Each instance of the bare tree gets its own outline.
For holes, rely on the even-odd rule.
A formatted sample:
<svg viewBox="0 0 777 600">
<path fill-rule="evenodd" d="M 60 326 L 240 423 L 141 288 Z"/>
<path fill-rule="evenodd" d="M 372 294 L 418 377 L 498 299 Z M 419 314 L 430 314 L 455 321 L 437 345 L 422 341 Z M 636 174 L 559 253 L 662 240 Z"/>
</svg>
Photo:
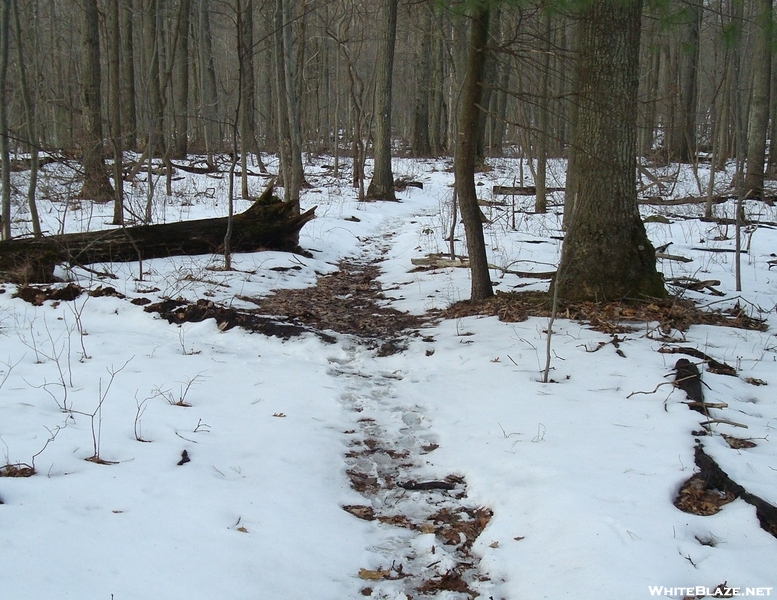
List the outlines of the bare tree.
<svg viewBox="0 0 777 600">
<path fill-rule="evenodd" d="M 42 234 L 36 199 L 37 185 L 39 166 L 39 154 L 40 144 L 36 124 L 36 114 L 28 83 L 27 70 L 25 64 L 25 53 L 19 13 L 18 0 L 13 0 L 13 6 L 15 35 L 16 39 L 19 82 L 24 113 L 25 129 L 30 150 L 30 175 L 27 195 L 33 235 L 39 238 Z M 37 35 L 32 33 L 33 45 L 32 55 L 34 60 L 38 58 Z"/>
<path fill-rule="evenodd" d="M 7 92 L 7 78 L 9 58 L 9 37 L 10 29 L 9 25 L 11 0 L 2 0 L 0 7 L 0 154 L 2 189 L 0 220 L 0 239 L 11 240 L 11 208 L 10 163 L 8 133 L 8 110 L 5 100 Z"/>
<path fill-rule="evenodd" d="M 159 8 L 159 0 L 143 0 L 143 45 L 146 55 L 147 70 L 144 78 L 146 90 L 147 106 L 147 148 L 149 157 L 154 156 L 165 156 L 165 142 L 163 126 L 164 122 L 164 109 L 160 84 L 160 42 L 158 34 Z"/>
<path fill-rule="evenodd" d="M 191 0 L 180 0 L 177 16 L 175 39 L 176 45 L 173 66 L 173 74 L 172 91 L 174 96 L 173 135 L 171 153 L 174 158 L 186 157 L 188 150 L 189 116 L 189 37 L 191 6 Z"/>
<path fill-rule="evenodd" d="M 486 46 L 488 38 L 489 12 L 488 8 L 480 6 L 472 11 L 471 24 L 466 72 L 465 72 L 459 107 L 454 163 L 455 186 L 466 234 L 471 273 L 471 302 L 477 302 L 493 295 L 486 253 L 482 222 L 482 215 L 478 204 L 474 177 L 477 158 L 478 139 L 480 135 L 480 110 L 483 87 L 483 79 L 486 56 Z"/>
<path fill-rule="evenodd" d="M 137 148 L 137 125 L 135 79 L 135 73 L 134 32 L 134 6 L 137 0 L 123 0 L 119 4 L 121 24 L 120 29 L 120 40 L 121 48 L 120 57 L 121 63 L 120 67 L 121 71 L 121 113 L 120 120 L 126 130 L 122 132 L 127 148 L 133 150 Z"/>
<path fill-rule="evenodd" d="M 380 31 L 376 59 L 376 83 L 374 99 L 375 109 L 374 170 L 372 179 L 367 191 L 367 198 L 383 200 L 395 200 L 393 174 L 391 164 L 391 120 L 393 68 L 397 21 L 398 0 L 381 0 L 380 4 L 379 31 Z"/>
<path fill-rule="evenodd" d="M 275 0 L 275 53 L 278 118 L 281 151 L 280 155 L 284 189 L 284 198 L 286 202 L 299 203 L 299 195 L 303 180 L 300 127 L 298 113 L 297 97 L 295 85 L 293 51 L 291 30 L 292 24 L 290 5 L 289 0 Z"/>
<path fill-rule="evenodd" d="M 100 47 L 99 40 L 99 14 L 96 0 L 84 0 L 84 22 L 82 42 L 83 50 L 82 66 L 83 88 L 83 140 L 82 144 L 84 180 L 80 193 L 80 197 L 97 201 L 111 201 L 115 194 L 107 175 L 103 155 Z"/>
<path fill-rule="evenodd" d="M 121 118 L 122 107 L 121 102 L 121 88 L 120 55 L 121 46 L 120 31 L 120 14 L 118 2 L 110 2 L 108 8 L 108 33 L 110 89 L 111 93 L 110 120 L 111 139 L 113 148 L 114 200 L 113 225 L 124 225 L 123 186 L 123 148 Z"/>
</svg>

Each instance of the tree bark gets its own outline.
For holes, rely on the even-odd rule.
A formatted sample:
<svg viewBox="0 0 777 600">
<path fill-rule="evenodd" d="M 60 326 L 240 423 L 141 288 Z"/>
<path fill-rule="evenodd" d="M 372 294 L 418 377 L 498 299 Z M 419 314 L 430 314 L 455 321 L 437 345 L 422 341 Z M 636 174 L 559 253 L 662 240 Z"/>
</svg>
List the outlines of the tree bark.
<svg viewBox="0 0 777 600">
<path fill-rule="evenodd" d="M 764 167 L 769 116 L 769 109 L 771 78 L 772 0 L 756 0 L 756 21 L 754 29 L 754 45 L 752 55 L 752 91 L 748 125 L 746 170 L 744 186 L 745 194 L 749 197 L 762 197 L 765 171 Z"/>
<path fill-rule="evenodd" d="M 547 163 L 549 139 L 549 105 L 550 101 L 549 84 L 549 78 L 551 51 L 551 17 L 550 12 L 546 10 L 542 16 L 542 25 L 545 39 L 543 51 L 540 90 L 541 96 L 538 111 L 537 160 L 536 185 L 535 213 L 547 213 Z"/>
<path fill-rule="evenodd" d="M 192 255 L 222 252 L 228 217 L 149 225 L 46 237 L 18 239 L 0 243 L 0 279 L 24 283 L 52 281 L 54 265 L 65 263 L 80 265 L 105 262 L 144 260 L 179 255 Z M 315 216 L 313 208 L 301 214 L 294 214 L 293 206 L 272 196 L 272 187 L 268 189 L 247 211 L 233 217 L 233 229 L 230 246 L 233 252 L 252 252 L 262 250 L 300 251 L 297 242 L 300 229 Z"/>
<path fill-rule="evenodd" d="M 103 140 L 102 117 L 100 51 L 99 40 L 99 14 L 96 0 L 84 0 L 83 56 L 82 60 L 83 94 L 83 144 L 82 142 L 84 180 L 79 197 L 96 201 L 111 201 L 114 196 L 114 191 L 108 179 L 103 156 Z"/>
<path fill-rule="evenodd" d="M 26 56 L 22 41 L 23 40 L 18 2 L 13 0 L 14 25 L 17 41 L 17 51 L 19 80 L 25 119 L 25 129 L 30 150 L 30 174 L 27 197 L 33 234 L 36 238 L 42 235 L 36 200 L 39 165 L 39 152 L 40 144 L 36 122 L 36 110 L 30 92 L 25 64 Z M 33 32 L 33 61 L 37 61 L 39 55 L 37 36 Z"/>
<path fill-rule="evenodd" d="M 291 30 L 292 24 L 289 0 L 275 0 L 275 52 L 278 120 L 281 165 L 285 201 L 295 204 L 299 204 L 299 196 L 304 176 L 302 167 L 301 140 L 294 72 L 294 65 Z"/>
<path fill-rule="evenodd" d="M 0 228 L 0 240 L 11 240 L 11 203 L 10 160 L 8 134 L 8 109 L 5 100 L 7 92 L 7 77 L 9 60 L 10 8 L 11 0 L 2 0 L 0 7 L 0 164 L 1 193 Z"/>
<path fill-rule="evenodd" d="M 220 128 L 218 121 L 218 94 L 215 69 L 213 58 L 209 6 L 208 0 L 199 0 L 198 28 L 199 36 L 198 54 L 199 58 L 201 100 L 202 117 L 204 121 L 205 143 L 209 162 L 212 162 L 212 154 L 218 151 L 221 140 Z"/>
<path fill-rule="evenodd" d="M 165 155 L 164 120 L 164 110 L 160 86 L 160 46 L 157 26 L 159 5 L 159 0 L 143 0 L 144 25 L 143 30 L 143 39 L 146 56 L 147 71 L 145 80 L 146 84 L 148 105 L 147 110 L 147 143 L 149 150 L 149 156 L 155 156 L 160 157 Z"/>
<path fill-rule="evenodd" d="M 391 119 L 393 68 L 397 21 L 398 0 L 381 0 L 380 31 L 380 39 L 378 44 L 376 62 L 376 79 L 374 100 L 375 110 L 374 166 L 372 179 L 367 190 L 367 197 L 371 199 L 396 201 L 391 163 Z"/>
<path fill-rule="evenodd" d="M 416 66 L 416 97 L 414 113 L 412 149 L 413 155 L 417 157 L 427 157 L 432 155 L 430 141 L 430 106 L 431 70 L 432 34 L 432 8 L 422 3 L 417 9 L 423 14 L 418 34 L 420 38 L 418 45 L 418 62 Z"/>
<path fill-rule="evenodd" d="M 135 84 L 135 59 L 133 37 L 134 25 L 133 21 L 134 5 L 134 0 L 125 0 L 120 3 L 121 33 L 121 121 L 125 130 L 123 136 L 126 147 L 131 150 L 137 149 L 137 122 Z"/>
<path fill-rule="evenodd" d="M 191 0 L 179 0 L 176 41 L 176 45 L 173 72 L 174 113 L 173 120 L 173 136 L 171 152 L 172 158 L 186 158 L 188 151 L 189 121 L 188 117 L 189 109 L 188 103 L 189 91 L 189 36 L 191 5 Z"/>
<path fill-rule="evenodd" d="M 579 113 L 574 144 L 577 150 L 577 195 L 562 250 L 562 255 L 554 285 L 558 286 L 559 297 L 566 300 L 587 300 L 596 301 L 647 296 L 660 297 L 665 295 L 662 276 L 655 269 L 655 250 L 648 239 L 638 210 L 635 181 L 636 159 L 636 105 L 638 89 L 638 65 L 642 0 L 594 0 L 579 12 L 579 61 L 578 81 Z"/>
<path fill-rule="evenodd" d="M 110 131 L 113 149 L 114 199 L 113 225 L 123 225 L 124 221 L 123 190 L 123 151 L 121 117 L 121 86 L 120 63 L 120 15 L 118 2 L 111 2 L 108 6 L 108 34 L 110 84 L 111 92 L 110 97 L 111 101 L 110 112 Z"/>
<path fill-rule="evenodd" d="M 492 283 L 490 279 L 480 209 L 478 205 L 474 176 L 477 157 L 477 143 L 480 118 L 480 109 L 482 94 L 482 82 L 486 57 L 486 45 L 488 37 L 489 9 L 480 7 L 472 14 L 467 65 L 460 99 L 454 163 L 455 187 L 465 228 L 471 271 L 471 302 L 480 301 L 493 295 Z"/>
</svg>

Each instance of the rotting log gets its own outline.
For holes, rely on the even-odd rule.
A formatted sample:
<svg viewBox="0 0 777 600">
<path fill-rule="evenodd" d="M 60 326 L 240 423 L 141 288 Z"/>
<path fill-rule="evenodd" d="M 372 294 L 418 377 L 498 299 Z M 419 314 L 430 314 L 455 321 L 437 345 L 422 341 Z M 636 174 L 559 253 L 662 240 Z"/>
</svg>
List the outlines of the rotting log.
<svg viewBox="0 0 777 600">
<path fill-rule="evenodd" d="M 0 279 L 17 283 L 39 283 L 52 281 L 54 268 L 58 264 L 82 265 L 118 261 L 131 261 L 182 255 L 193 255 L 223 252 L 223 244 L 228 220 L 227 216 L 164 224 L 144 225 L 81 233 L 0 241 Z M 250 252 L 262 250 L 275 250 L 303 253 L 298 244 L 298 233 L 304 225 L 315 217 L 315 207 L 297 215 L 297 205 L 283 202 L 272 194 L 272 187 L 268 187 L 259 199 L 244 212 L 234 216 L 231 248 L 233 252 Z"/>
</svg>

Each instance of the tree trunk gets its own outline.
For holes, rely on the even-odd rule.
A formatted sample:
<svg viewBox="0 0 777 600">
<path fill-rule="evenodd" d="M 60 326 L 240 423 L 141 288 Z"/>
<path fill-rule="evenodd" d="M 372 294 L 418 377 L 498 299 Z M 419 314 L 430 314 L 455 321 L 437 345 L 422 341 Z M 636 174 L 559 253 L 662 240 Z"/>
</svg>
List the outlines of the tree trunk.
<svg viewBox="0 0 777 600">
<path fill-rule="evenodd" d="M 120 5 L 121 12 L 120 16 L 121 20 L 121 91 L 121 121 L 125 130 L 123 134 L 125 144 L 128 149 L 133 150 L 137 149 L 137 125 L 135 79 L 135 60 L 133 36 L 134 27 L 133 23 L 134 5 L 134 0 L 124 0 Z"/>
<path fill-rule="evenodd" d="M 2 0 L 0 7 L 0 100 L 0 140 L 0 175 L 2 191 L 0 218 L 0 240 L 11 240 L 11 193 L 8 118 L 8 108 L 5 100 L 7 92 L 7 78 L 9 59 L 10 8 L 11 0 Z"/>
<path fill-rule="evenodd" d="M 391 119 L 393 68 L 396 33 L 398 0 L 381 0 L 380 33 L 376 61 L 376 78 L 374 102 L 375 111 L 374 165 L 372 178 L 367 191 L 367 197 L 371 199 L 384 200 L 396 200 L 391 163 Z"/>
<path fill-rule="evenodd" d="M 201 96 L 202 100 L 202 115 L 204 122 L 206 152 L 211 163 L 213 153 L 218 152 L 221 141 L 218 119 L 218 98 L 215 68 L 213 58 L 208 0 L 199 0 L 199 17 L 198 21 L 199 41 L 198 53 L 199 59 Z"/>
<path fill-rule="evenodd" d="M 478 136 L 483 77 L 486 57 L 486 46 L 488 35 L 489 9 L 481 8 L 476 10 L 472 17 L 467 64 L 459 105 L 458 127 L 454 160 L 455 187 L 465 228 L 471 271 L 471 302 L 480 301 L 493 295 L 493 290 L 490 278 L 480 209 L 478 205 L 474 176 L 477 158 Z"/>
<path fill-rule="evenodd" d="M 432 35 L 431 55 L 430 103 L 429 112 L 429 142 L 432 156 L 438 156 L 443 153 L 446 145 L 444 130 L 447 118 L 445 114 L 444 85 L 444 61 L 442 19 L 436 12 L 434 8 L 429 8 L 432 13 L 434 26 Z"/>
<path fill-rule="evenodd" d="M 36 202 L 37 182 L 39 167 L 39 152 L 40 144 L 36 122 L 35 106 L 30 94 L 25 64 L 26 57 L 22 42 L 23 41 L 19 12 L 18 1 L 14 0 L 13 4 L 14 18 L 14 25 L 17 41 L 17 51 L 19 80 L 25 119 L 25 129 L 30 149 L 30 175 L 28 189 L 28 203 L 33 234 L 36 238 L 42 236 L 40 221 Z M 37 61 L 39 55 L 38 50 L 37 36 L 33 33 L 33 61 Z"/>
<path fill-rule="evenodd" d="M 580 109 L 577 95 L 578 91 L 579 65 L 575 62 L 572 69 L 571 93 L 572 99 L 569 109 L 569 125 L 572 141 L 567 148 L 567 166 L 562 228 L 566 231 L 569 227 L 575 207 L 578 194 L 578 181 L 580 168 L 577 160 L 578 150 L 574 142 L 577 133 Z M 573 20 L 572 29 L 572 42 L 573 54 L 579 61 L 579 24 Z"/>
<path fill-rule="evenodd" d="M 679 38 L 675 42 L 676 83 L 672 86 L 676 91 L 674 116 L 669 143 L 668 159 L 683 162 L 692 162 L 696 152 L 696 122 L 698 91 L 697 79 L 699 56 L 699 41 L 702 16 L 702 0 L 691 0 L 687 2 L 684 14 L 685 20 L 677 33 Z"/>
<path fill-rule="evenodd" d="M 157 31 L 158 9 L 158 0 L 143 0 L 143 10 L 145 19 L 143 30 L 143 37 L 147 68 L 146 78 L 147 98 L 148 103 L 147 110 L 147 143 L 149 151 L 149 156 L 165 156 L 165 142 L 163 126 L 164 122 L 164 110 L 160 86 L 160 46 Z"/>
<path fill-rule="evenodd" d="M 52 281 L 55 264 L 66 263 L 81 265 L 105 262 L 143 260 L 172 256 L 217 253 L 222 252 L 225 233 L 228 225 L 228 217 L 149 225 L 38 238 L 29 238 L 0 242 L 0 279 L 23 283 Z M 268 189 L 247 211 L 233 217 L 233 229 L 230 248 L 234 252 L 253 252 L 263 250 L 300 251 L 297 242 L 300 229 L 314 217 L 314 207 L 301 214 L 295 214 L 294 207 L 272 196 L 272 187 Z"/>
<path fill-rule="evenodd" d="M 123 225 L 124 221 L 123 192 L 123 146 L 122 142 L 121 109 L 120 40 L 120 18 L 118 2 L 111 2 L 108 6 L 108 17 L 109 75 L 111 91 L 110 98 L 111 105 L 110 110 L 110 132 L 113 148 L 114 200 L 113 225 Z"/>
<path fill-rule="evenodd" d="M 748 124 L 746 172 L 744 186 L 745 194 L 749 197 L 759 197 L 763 196 L 764 176 L 764 166 L 769 115 L 769 102 L 771 79 L 772 0 L 756 0 L 756 22 L 754 28 L 754 44 L 751 63 L 753 71 L 752 79 L 753 83 Z"/>
<path fill-rule="evenodd" d="M 295 86 L 293 53 L 291 29 L 292 23 L 289 0 L 275 0 L 275 26 L 276 77 L 278 90 L 278 106 L 280 145 L 285 147 L 281 152 L 284 192 L 284 200 L 298 205 L 300 192 L 304 178 L 302 164 L 301 139 L 296 90 Z"/>
<path fill-rule="evenodd" d="M 111 201 L 115 194 L 108 179 L 103 156 L 103 144 L 99 28 L 99 14 L 96 0 L 84 0 L 84 17 L 82 70 L 83 84 L 83 140 L 82 147 L 83 155 L 82 162 L 84 174 L 84 182 L 78 197 L 97 201 Z"/>
<path fill-rule="evenodd" d="M 545 213 L 547 209 L 547 162 L 549 139 L 549 105 L 550 101 L 549 86 L 549 78 L 551 51 L 551 16 L 549 11 L 544 11 L 542 18 L 542 23 L 544 34 L 544 46 L 543 51 L 540 90 L 541 95 L 538 110 L 537 159 L 535 213 Z"/>
<path fill-rule="evenodd" d="M 431 70 L 432 34 L 432 8 L 423 3 L 417 8 L 422 14 L 422 22 L 418 34 L 420 38 L 419 45 L 418 62 L 416 68 L 416 96 L 413 127 L 412 154 L 417 157 L 427 157 L 432 155 L 430 141 L 430 104 Z"/>
<path fill-rule="evenodd" d="M 174 111 L 173 120 L 173 136 L 171 154 L 173 158 L 186 158 L 188 151 L 189 121 L 188 117 L 189 109 L 188 103 L 189 91 L 189 36 L 191 5 L 191 0 L 180 0 L 178 15 L 175 54 L 173 72 Z"/>
<path fill-rule="evenodd" d="M 578 166 L 577 196 L 564 243 L 556 281 L 559 297 L 568 300 L 587 300 L 596 301 L 647 296 L 660 297 L 665 295 L 662 276 L 656 271 L 654 249 L 647 237 L 638 209 L 635 180 L 636 160 L 636 105 L 638 89 L 638 64 L 642 0 L 594 0 L 579 12 L 579 113 L 575 139 Z"/>
</svg>

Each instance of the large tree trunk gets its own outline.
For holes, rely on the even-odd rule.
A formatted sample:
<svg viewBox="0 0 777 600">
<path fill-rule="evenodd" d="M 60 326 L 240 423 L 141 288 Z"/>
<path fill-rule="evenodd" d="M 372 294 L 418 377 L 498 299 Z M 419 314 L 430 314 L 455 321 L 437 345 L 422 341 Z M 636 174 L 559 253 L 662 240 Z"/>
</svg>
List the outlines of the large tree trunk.
<svg viewBox="0 0 777 600">
<path fill-rule="evenodd" d="M 59 263 L 86 264 L 105 262 L 142 260 L 171 256 L 216 253 L 222 252 L 228 217 L 149 225 L 46 237 L 20 239 L 0 242 L 0 278 L 19 283 L 52 281 L 54 266 Z M 247 211 L 233 217 L 233 228 L 230 245 L 233 252 L 252 252 L 262 250 L 300 251 L 297 239 L 300 229 L 315 216 L 314 207 L 301 214 L 295 214 L 293 206 L 272 196 L 272 187 L 268 189 Z"/>
<path fill-rule="evenodd" d="M 398 0 L 381 0 L 380 28 L 381 32 L 377 50 L 376 65 L 376 80 L 374 101 L 375 109 L 374 170 L 367 192 L 367 198 L 382 200 L 395 200 L 393 177 L 391 162 L 391 119 L 393 67 L 396 32 Z"/>
<path fill-rule="evenodd" d="M 455 187 L 465 228 L 471 271 L 471 302 L 477 302 L 493 295 L 493 290 L 490 278 L 480 211 L 478 204 L 474 176 L 477 157 L 482 91 L 482 80 L 484 72 L 488 34 L 489 9 L 477 9 L 472 17 L 467 66 L 461 94 L 454 161 Z"/>
<path fill-rule="evenodd" d="M 642 0 L 594 0 L 580 11 L 578 84 L 579 112 L 575 138 L 578 180 L 576 187 L 577 192 L 555 282 L 560 297 L 569 300 L 602 300 L 648 296 L 659 297 L 665 295 L 662 276 L 655 269 L 655 250 L 648 239 L 638 211 L 635 180 L 636 158 L 636 104 L 638 89 L 638 64 Z"/>
<path fill-rule="evenodd" d="M 109 201 L 113 199 L 114 191 L 107 177 L 103 155 L 100 49 L 99 42 L 99 14 L 96 0 L 84 0 L 83 56 L 82 60 L 83 82 L 83 143 L 82 141 L 84 180 L 79 197 L 96 201 Z"/>
</svg>

